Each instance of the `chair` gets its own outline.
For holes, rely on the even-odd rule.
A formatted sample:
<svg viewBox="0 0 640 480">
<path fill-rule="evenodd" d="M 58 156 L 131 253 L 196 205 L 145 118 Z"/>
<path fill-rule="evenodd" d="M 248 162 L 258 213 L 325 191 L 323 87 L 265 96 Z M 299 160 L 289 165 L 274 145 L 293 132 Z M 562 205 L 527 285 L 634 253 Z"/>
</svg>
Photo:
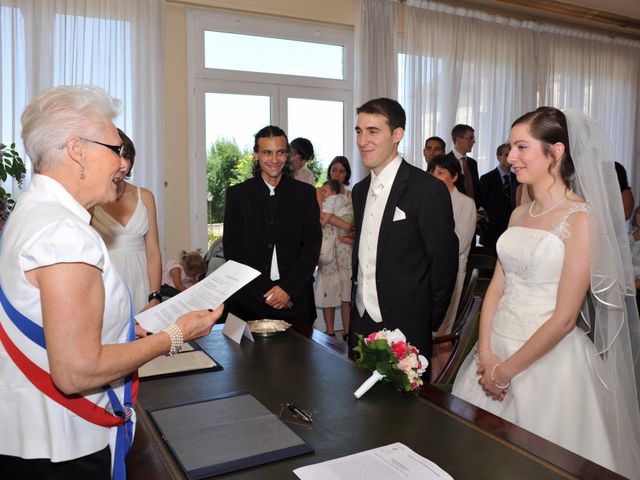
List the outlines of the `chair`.
<svg viewBox="0 0 640 480">
<path fill-rule="evenodd" d="M 465 282 L 462 288 L 462 292 L 456 313 L 455 319 L 451 329 L 453 332 L 457 328 L 459 321 L 466 313 L 471 303 L 473 297 L 473 293 L 479 274 L 479 269 L 473 269 L 470 274 L 465 276 Z"/>
<path fill-rule="evenodd" d="M 480 313 L 484 295 L 484 293 L 477 293 L 475 290 L 473 297 L 464 319 L 458 329 L 451 332 L 451 334 L 438 338 L 444 341 L 451 341 L 453 344 L 453 350 L 451 355 L 440 373 L 433 383 L 445 390 L 450 391 L 454 380 L 461 365 L 464 360 L 472 350 L 478 338 Z"/>
<path fill-rule="evenodd" d="M 473 270 L 478 269 L 478 278 L 492 278 L 497 258 L 492 255 L 473 253 L 468 256 L 467 263 L 467 278 Z"/>
</svg>

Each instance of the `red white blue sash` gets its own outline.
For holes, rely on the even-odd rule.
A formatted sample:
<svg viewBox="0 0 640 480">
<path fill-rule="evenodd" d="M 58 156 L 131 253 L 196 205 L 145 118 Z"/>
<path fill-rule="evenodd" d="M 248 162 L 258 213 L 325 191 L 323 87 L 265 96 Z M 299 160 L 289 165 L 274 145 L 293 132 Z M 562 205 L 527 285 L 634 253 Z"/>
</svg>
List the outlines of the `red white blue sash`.
<svg viewBox="0 0 640 480">
<path fill-rule="evenodd" d="M 109 384 L 104 387 L 110 400 L 113 414 L 81 395 L 67 395 L 60 391 L 52 381 L 50 373 L 39 366 L 23 353 L 13 342 L 0 321 L 0 340 L 9 356 L 20 370 L 38 390 L 62 406 L 89 422 L 105 427 L 117 427 L 116 444 L 113 454 L 113 479 L 118 480 L 126 479 L 125 459 L 133 441 L 133 425 L 131 421 L 132 411 L 137 396 L 138 384 L 137 371 L 125 378 L 124 391 L 124 407 Z M 6 315 L 10 319 L 20 332 L 40 347 L 46 350 L 43 328 L 20 313 L 9 301 L 0 284 L 0 303 Z M 130 320 L 128 338 L 130 342 L 135 340 L 134 320 L 132 303 L 130 300 Z"/>
</svg>

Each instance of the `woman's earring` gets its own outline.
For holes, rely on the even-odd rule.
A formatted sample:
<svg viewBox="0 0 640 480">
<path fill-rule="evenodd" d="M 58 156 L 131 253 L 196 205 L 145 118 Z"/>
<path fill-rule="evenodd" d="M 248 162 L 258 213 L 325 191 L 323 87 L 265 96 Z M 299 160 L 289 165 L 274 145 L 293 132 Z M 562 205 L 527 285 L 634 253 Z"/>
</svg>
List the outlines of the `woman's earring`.
<svg viewBox="0 0 640 480">
<path fill-rule="evenodd" d="M 86 178 L 85 172 L 85 168 L 84 166 L 80 164 L 80 179 L 83 180 Z"/>
</svg>

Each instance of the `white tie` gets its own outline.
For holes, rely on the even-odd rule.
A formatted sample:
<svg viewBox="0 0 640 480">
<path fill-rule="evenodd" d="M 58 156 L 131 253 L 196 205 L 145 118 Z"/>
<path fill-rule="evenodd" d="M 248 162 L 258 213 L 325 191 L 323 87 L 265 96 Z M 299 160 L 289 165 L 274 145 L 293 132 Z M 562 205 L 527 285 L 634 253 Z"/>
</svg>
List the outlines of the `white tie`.
<svg viewBox="0 0 640 480">
<path fill-rule="evenodd" d="M 384 188 L 384 185 L 380 182 L 378 178 L 374 178 L 372 182 L 370 189 L 371 189 L 371 193 L 374 199 L 381 194 Z"/>
</svg>

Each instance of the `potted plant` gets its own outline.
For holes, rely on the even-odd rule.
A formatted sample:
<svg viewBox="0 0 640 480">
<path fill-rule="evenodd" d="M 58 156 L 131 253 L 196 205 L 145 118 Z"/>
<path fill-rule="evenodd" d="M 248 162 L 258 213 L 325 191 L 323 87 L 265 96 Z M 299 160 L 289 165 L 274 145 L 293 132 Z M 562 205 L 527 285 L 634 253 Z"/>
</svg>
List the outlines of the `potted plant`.
<svg viewBox="0 0 640 480">
<path fill-rule="evenodd" d="M 9 178 L 14 178 L 21 187 L 26 171 L 23 160 L 15 149 L 15 142 L 8 146 L 0 142 L 0 182 L 4 182 Z M 0 183 L 0 230 L 14 206 L 15 202 L 10 193 L 5 190 Z"/>
</svg>

